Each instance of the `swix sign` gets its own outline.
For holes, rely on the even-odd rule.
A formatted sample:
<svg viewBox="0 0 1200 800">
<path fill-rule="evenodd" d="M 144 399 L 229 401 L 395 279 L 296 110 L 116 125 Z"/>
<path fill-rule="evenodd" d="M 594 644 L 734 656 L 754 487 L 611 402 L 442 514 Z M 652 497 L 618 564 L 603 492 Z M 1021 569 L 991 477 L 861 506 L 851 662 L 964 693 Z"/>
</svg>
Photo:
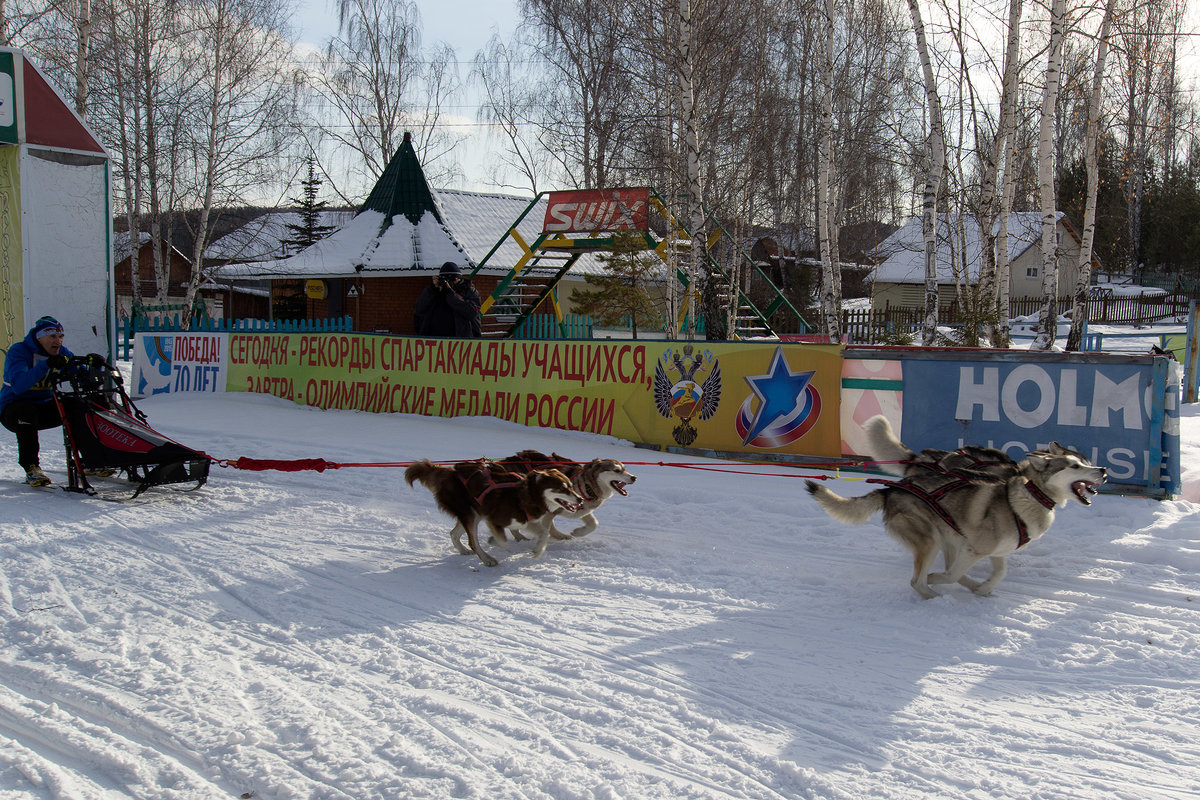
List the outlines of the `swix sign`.
<svg viewBox="0 0 1200 800">
<path fill-rule="evenodd" d="M 563 191 L 549 193 L 543 233 L 588 233 L 600 231 L 648 230 L 649 189 L 645 188 Z"/>
</svg>

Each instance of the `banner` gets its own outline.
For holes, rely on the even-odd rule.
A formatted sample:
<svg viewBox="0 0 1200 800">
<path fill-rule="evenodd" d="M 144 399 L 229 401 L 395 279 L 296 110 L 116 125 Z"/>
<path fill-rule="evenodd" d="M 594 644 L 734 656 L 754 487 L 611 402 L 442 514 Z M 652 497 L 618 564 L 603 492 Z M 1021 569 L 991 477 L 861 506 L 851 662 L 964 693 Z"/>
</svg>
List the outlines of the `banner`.
<svg viewBox="0 0 1200 800">
<path fill-rule="evenodd" d="M 583 431 L 666 447 L 687 447 L 752 454 L 780 453 L 840 457 L 839 406 L 841 367 L 840 347 L 769 343 L 591 342 L 427 339 L 358 334 L 275 334 L 229 333 L 228 390 L 270 393 L 304 405 L 385 413 L 410 413 L 434 416 L 491 416 L 531 426 Z"/>
<path fill-rule="evenodd" d="M 874 406 L 889 417 L 905 442 L 917 450 L 925 448 L 954 449 L 969 444 L 996 447 L 1016 459 L 1053 441 L 1082 452 L 1095 463 L 1108 469 L 1109 482 L 1171 492 L 1179 489 L 1179 435 L 1180 371 L 1177 363 L 1165 357 L 1086 354 L 1036 354 L 1025 351 L 988 352 L 979 354 L 914 350 L 891 356 L 892 367 L 883 379 L 843 378 L 843 389 L 870 387 L 893 393 L 902 384 L 901 425 L 895 417 L 896 403 L 865 402 L 852 423 L 843 422 L 854 452 L 866 455 L 854 430 Z M 846 357 L 878 364 L 882 349 L 855 348 Z"/>
<path fill-rule="evenodd" d="M 648 231 L 649 190 L 645 188 L 626 189 L 561 191 L 548 193 L 548 203 L 542 233 L 581 233 L 623 231 L 631 230 Z"/>
<path fill-rule="evenodd" d="M 136 333 L 130 393 L 137 397 L 168 393 L 193 392 L 208 393 L 225 391 L 227 380 L 228 333 Z"/>
</svg>

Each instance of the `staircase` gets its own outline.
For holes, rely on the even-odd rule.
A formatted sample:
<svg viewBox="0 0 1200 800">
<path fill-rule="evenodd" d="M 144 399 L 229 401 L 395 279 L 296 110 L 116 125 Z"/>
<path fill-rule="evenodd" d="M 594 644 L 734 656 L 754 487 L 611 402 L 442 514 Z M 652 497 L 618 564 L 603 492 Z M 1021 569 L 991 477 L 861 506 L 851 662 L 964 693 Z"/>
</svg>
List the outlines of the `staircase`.
<svg viewBox="0 0 1200 800">
<path fill-rule="evenodd" d="M 555 315 L 561 324 L 563 318 L 554 293 L 557 283 L 585 253 L 613 252 L 614 240 L 611 234 L 578 235 L 574 238 L 558 234 L 542 234 L 528 244 L 516 229 L 537 205 L 543 195 L 538 195 L 512 224 L 509 230 L 476 267 L 473 275 L 481 269 L 510 236 L 521 248 L 522 256 L 481 306 L 483 336 L 488 337 L 509 337 L 533 311 L 549 298 Z M 710 233 L 705 247 L 706 259 L 702 266 L 719 288 L 718 301 L 726 311 L 730 326 L 728 339 L 742 339 L 775 336 L 769 320 L 780 310 L 789 311 L 801 331 L 812 329 L 782 292 L 719 223 L 710 216 L 707 222 Z M 664 263 L 670 263 L 669 251 L 672 247 L 684 265 L 690 258 L 691 234 L 669 211 L 656 192 L 650 191 L 650 202 L 672 234 L 661 238 L 649 231 L 644 233 L 647 251 L 654 251 Z M 771 301 L 761 310 L 740 287 L 739 275 L 754 275 L 756 285 L 766 287 Z M 691 291 L 687 266 L 678 266 L 675 273 L 685 292 Z M 717 244 L 734 262 L 728 267 L 721 264 L 713 254 Z M 700 313 L 700 298 L 696 296 L 696 312 Z"/>
</svg>

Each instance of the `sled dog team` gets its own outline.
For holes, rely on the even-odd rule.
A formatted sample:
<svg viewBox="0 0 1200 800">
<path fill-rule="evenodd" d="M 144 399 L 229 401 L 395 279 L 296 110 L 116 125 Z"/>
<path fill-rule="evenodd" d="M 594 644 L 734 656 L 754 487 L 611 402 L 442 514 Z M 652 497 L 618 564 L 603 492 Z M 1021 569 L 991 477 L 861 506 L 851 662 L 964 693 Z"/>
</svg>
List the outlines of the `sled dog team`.
<svg viewBox="0 0 1200 800">
<path fill-rule="evenodd" d="M 1016 461 L 1000 450 L 970 445 L 955 451 L 925 450 L 918 454 L 898 440 L 886 418 L 878 415 L 865 424 L 869 455 L 900 480 L 872 480 L 885 486 L 860 497 L 844 498 L 809 479 L 806 489 L 833 519 L 848 524 L 863 524 L 881 510 L 885 530 L 911 552 L 913 560 L 912 588 L 925 599 L 938 596 L 931 584 L 960 584 L 983 596 L 990 593 L 1006 574 L 1006 558 L 1046 532 L 1054 521 L 1056 509 L 1074 499 L 1085 506 L 1107 478 L 1105 469 L 1094 465 L 1082 454 L 1053 443 Z M 449 536 L 459 553 L 474 554 L 491 567 L 499 562 L 482 547 L 477 527 L 483 521 L 495 541 L 507 542 L 509 530 L 520 540 L 528 533 L 535 541 L 532 554 L 540 557 L 550 538 L 567 539 L 584 536 L 598 527 L 594 512 L 613 494 L 627 495 L 626 487 L 637 479 L 620 462 L 606 458 L 580 464 L 557 455 L 526 450 L 499 461 L 475 460 L 440 467 L 424 459 L 409 466 L 404 475 L 409 485 L 419 482 L 431 490 L 439 507 L 457 521 Z M 985 557 L 991 562 L 991 575 L 982 582 L 965 576 L 968 570 Z M 565 535 L 555 526 L 556 516 L 582 520 L 584 525 Z M 939 552 L 945 561 L 942 572 L 932 571 Z"/>
<path fill-rule="evenodd" d="M 616 494 L 627 496 L 626 486 L 637 481 L 621 462 L 611 459 L 597 459 L 584 463 L 574 462 L 555 453 L 548 456 L 535 450 L 523 450 L 513 456 L 497 461 L 482 459 L 459 462 L 449 466 L 437 465 L 427 460 L 416 461 L 405 470 L 407 484 L 421 483 L 432 492 L 438 507 L 457 520 L 450 532 L 452 544 L 462 554 L 476 554 L 485 565 L 496 566 L 498 561 L 482 547 L 478 530 L 479 523 L 484 522 L 495 541 L 507 542 L 509 529 L 517 539 L 527 538 L 522 534 L 530 534 L 535 541 L 532 551 L 534 558 L 542 555 L 550 538 L 569 539 L 584 536 L 596 529 L 598 523 L 593 513 L 610 497 Z M 584 524 L 567 535 L 555 526 L 557 516 L 581 520 Z M 467 545 L 461 541 L 465 532 Z"/>
</svg>

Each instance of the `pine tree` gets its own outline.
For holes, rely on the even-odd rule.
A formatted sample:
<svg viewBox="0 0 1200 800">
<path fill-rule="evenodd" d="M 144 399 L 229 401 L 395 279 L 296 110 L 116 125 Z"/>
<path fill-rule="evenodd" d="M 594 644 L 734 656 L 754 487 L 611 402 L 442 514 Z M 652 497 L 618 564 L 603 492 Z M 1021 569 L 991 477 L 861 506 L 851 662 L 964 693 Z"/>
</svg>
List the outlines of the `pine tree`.
<svg viewBox="0 0 1200 800">
<path fill-rule="evenodd" d="M 315 175 L 315 159 L 310 156 L 307 160 L 307 177 L 301 181 L 302 191 L 300 198 L 290 199 L 300 216 L 300 224 L 285 224 L 292 235 L 281 242 L 286 245 L 295 252 L 299 252 L 327 236 L 335 230 L 337 226 L 323 225 L 319 222 L 328 202 L 317 200 L 322 181 Z"/>
<path fill-rule="evenodd" d="M 632 335 L 636 340 L 639 327 L 658 326 L 663 321 L 663 311 L 647 292 L 647 285 L 660 278 L 662 263 L 656 257 L 643 255 L 646 242 L 636 234 L 615 237 L 613 254 L 599 257 L 605 271 L 603 275 L 586 275 L 585 280 L 591 288 L 575 291 L 570 300 L 578 313 L 590 315 L 602 326 L 623 325 L 628 319 L 632 324 Z"/>
</svg>

